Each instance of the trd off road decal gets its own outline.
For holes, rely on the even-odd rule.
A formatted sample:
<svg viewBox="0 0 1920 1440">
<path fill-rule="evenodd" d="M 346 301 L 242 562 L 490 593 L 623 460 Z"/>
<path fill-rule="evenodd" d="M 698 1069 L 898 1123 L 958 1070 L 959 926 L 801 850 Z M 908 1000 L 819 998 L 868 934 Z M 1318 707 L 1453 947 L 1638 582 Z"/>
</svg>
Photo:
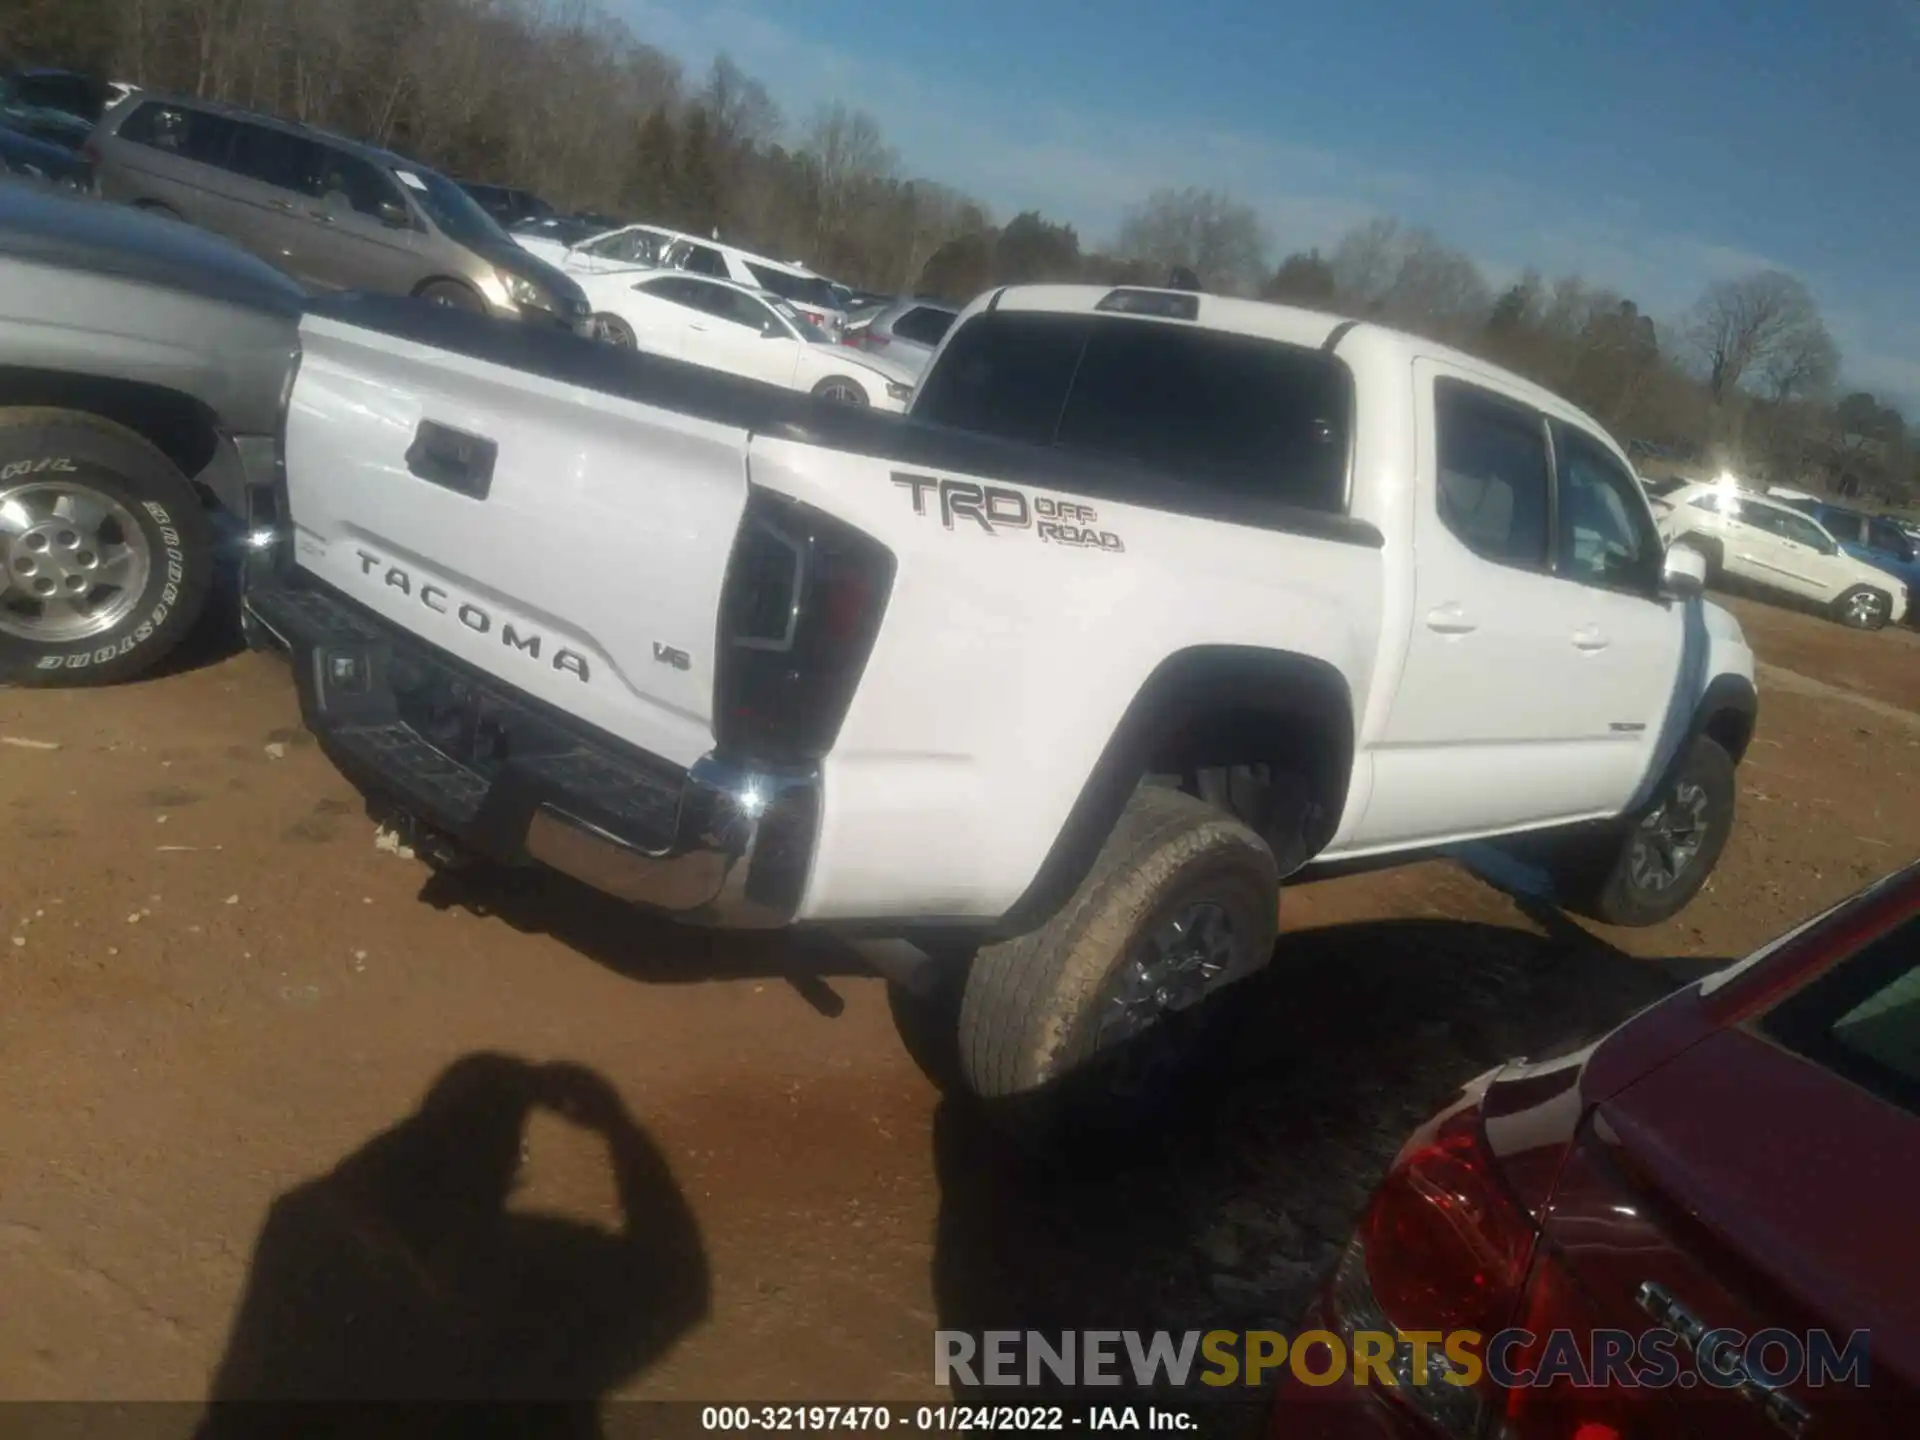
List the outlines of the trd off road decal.
<svg viewBox="0 0 1920 1440">
<path fill-rule="evenodd" d="M 990 535 L 1008 531 L 1032 530 L 1042 542 L 1074 548 L 1093 548 L 1112 553 L 1124 553 L 1124 543 L 1115 533 L 1097 529 L 1098 513 L 1093 507 L 1063 498 L 1041 495 L 1029 496 L 1019 489 L 894 471 L 891 481 L 909 492 L 915 515 L 926 516 L 935 509 L 945 529 L 954 530 L 960 520 L 974 524 Z"/>
</svg>

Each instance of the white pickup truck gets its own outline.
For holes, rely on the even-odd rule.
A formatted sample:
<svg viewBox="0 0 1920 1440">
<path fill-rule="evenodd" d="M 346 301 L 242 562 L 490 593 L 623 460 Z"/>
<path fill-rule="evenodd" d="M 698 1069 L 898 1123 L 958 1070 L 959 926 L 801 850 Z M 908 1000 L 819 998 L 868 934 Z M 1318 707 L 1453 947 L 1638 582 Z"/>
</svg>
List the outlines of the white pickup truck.
<svg viewBox="0 0 1920 1440">
<path fill-rule="evenodd" d="M 971 956 L 958 1023 L 965 1080 L 990 1097 L 1033 1092 L 1270 958 L 1280 881 L 1340 863 L 1416 857 L 1473 838 L 1545 836 L 1565 902 L 1615 924 L 1652 924 L 1680 910 L 1714 866 L 1733 823 L 1734 775 L 1757 716 L 1752 658 L 1734 618 L 1702 600 L 1699 556 L 1665 548 L 1624 455 L 1583 413 L 1517 377 L 1424 339 L 1307 311 L 1174 291 L 1020 286 L 983 295 L 955 322 L 904 418 L 833 406 L 662 359 L 396 300 L 328 299 L 308 314 L 285 426 L 280 555 L 254 572 L 251 619 L 293 652 L 305 719 L 343 770 L 466 847 L 504 862 L 542 862 L 623 899 L 719 926 L 820 925 L 908 938 Z"/>
</svg>

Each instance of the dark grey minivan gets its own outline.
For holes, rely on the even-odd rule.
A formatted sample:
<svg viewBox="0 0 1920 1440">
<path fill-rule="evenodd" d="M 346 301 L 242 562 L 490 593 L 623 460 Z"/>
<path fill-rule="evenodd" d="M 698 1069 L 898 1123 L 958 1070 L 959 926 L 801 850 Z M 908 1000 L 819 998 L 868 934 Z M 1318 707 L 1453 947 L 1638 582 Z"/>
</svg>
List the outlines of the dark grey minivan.
<svg viewBox="0 0 1920 1440">
<path fill-rule="evenodd" d="M 459 308 L 590 331 L 590 308 L 576 282 L 519 247 L 462 188 L 442 175 L 397 155 L 306 126 L 215 103 L 138 93 L 104 115 L 93 136 L 96 186 L 104 197 L 172 215 L 228 237 L 315 290 L 352 289 L 412 295 Z"/>
</svg>

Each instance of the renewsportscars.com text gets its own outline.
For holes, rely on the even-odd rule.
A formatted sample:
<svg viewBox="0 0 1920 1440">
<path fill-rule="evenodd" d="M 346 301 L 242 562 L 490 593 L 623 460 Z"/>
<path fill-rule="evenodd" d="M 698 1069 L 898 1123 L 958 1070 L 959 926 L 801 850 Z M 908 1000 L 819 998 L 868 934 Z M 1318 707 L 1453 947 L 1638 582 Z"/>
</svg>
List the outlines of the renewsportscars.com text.
<svg viewBox="0 0 1920 1440">
<path fill-rule="evenodd" d="M 1584 1387 L 1732 1389 L 1758 1380 L 1772 1388 L 1793 1383 L 1866 1385 L 1870 1382 L 1869 1333 L 1711 1330 L 1690 1346 L 1671 1329 L 1530 1332 L 1516 1327 L 1487 1336 L 1472 1330 L 1413 1332 L 1359 1331 L 1347 1337 L 1319 1329 L 1291 1336 L 1275 1331 L 935 1332 L 934 1383 L 940 1386 L 1041 1386 L 1161 1388 L 1263 1386 L 1287 1373 L 1308 1386 L 1478 1385 L 1484 1377 L 1507 1389 L 1569 1384 Z"/>
</svg>

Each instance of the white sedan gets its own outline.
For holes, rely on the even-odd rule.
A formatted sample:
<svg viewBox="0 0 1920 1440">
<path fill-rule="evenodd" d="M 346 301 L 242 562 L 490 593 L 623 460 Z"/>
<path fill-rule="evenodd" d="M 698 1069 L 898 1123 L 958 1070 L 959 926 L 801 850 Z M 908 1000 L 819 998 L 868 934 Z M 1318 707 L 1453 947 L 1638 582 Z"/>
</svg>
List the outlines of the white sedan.
<svg viewBox="0 0 1920 1440">
<path fill-rule="evenodd" d="M 753 378 L 834 401 L 894 412 L 903 412 L 913 392 L 913 374 L 902 366 L 837 345 L 782 298 L 738 283 L 673 271 L 577 276 L 594 310 L 597 335 L 607 342 Z"/>
</svg>

